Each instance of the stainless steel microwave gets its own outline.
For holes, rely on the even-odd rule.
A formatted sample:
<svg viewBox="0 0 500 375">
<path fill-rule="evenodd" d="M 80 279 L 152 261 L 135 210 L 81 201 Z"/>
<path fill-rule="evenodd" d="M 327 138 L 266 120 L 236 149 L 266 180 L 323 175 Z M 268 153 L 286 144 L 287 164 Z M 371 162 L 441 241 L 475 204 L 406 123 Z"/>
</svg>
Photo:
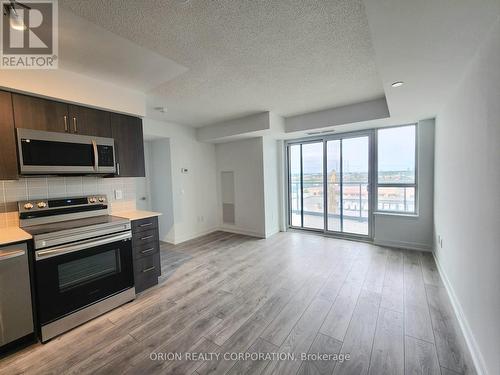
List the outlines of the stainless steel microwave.
<svg viewBox="0 0 500 375">
<path fill-rule="evenodd" d="M 112 174 L 116 172 L 114 139 L 108 138 L 79 135 L 18 128 L 17 133 L 17 141 L 20 169 L 20 175 L 69 174 Z"/>
</svg>

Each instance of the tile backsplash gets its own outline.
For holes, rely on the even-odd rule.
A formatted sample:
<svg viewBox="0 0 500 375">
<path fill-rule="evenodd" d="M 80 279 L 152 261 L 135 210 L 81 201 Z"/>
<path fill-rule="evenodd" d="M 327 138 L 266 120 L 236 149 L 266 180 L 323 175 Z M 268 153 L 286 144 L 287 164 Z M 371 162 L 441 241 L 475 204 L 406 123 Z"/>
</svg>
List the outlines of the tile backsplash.
<svg viewBox="0 0 500 375">
<path fill-rule="evenodd" d="M 81 176 L 77 177 L 36 177 L 24 178 L 17 180 L 8 180 L 0 181 L 0 227 L 13 226 L 18 225 L 17 201 L 65 197 L 98 194 L 106 194 L 111 205 L 111 212 L 116 213 L 122 211 L 132 210 L 136 208 L 136 184 L 145 178 L 107 178 Z M 121 190 L 123 193 L 123 198 L 119 200 L 115 200 L 115 190 Z"/>
</svg>

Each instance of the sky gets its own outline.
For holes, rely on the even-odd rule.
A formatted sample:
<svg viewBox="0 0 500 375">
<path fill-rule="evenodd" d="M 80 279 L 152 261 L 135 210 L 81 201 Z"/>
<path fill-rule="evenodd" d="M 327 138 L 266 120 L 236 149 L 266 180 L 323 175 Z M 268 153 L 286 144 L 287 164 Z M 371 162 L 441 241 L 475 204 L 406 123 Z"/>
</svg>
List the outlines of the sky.
<svg viewBox="0 0 500 375">
<path fill-rule="evenodd" d="M 415 164 L 414 156 L 415 142 L 415 126 L 407 126 L 405 127 L 391 128 L 378 130 L 378 162 L 380 171 L 397 171 L 413 169 Z M 347 138 L 342 140 L 342 147 L 344 168 L 344 172 L 368 172 L 368 136 L 354 138 Z M 303 170 L 304 174 L 313 173 L 322 173 L 323 167 L 323 142 L 303 144 L 302 150 L 303 156 Z M 334 169 L 338 171 L 340 163 L 340 140 L 327 141 L 327 171 Z M 290 162 L 293 174 L 300 172 L 300 145 L 293 145 L 291 147 Z"/>
</svg>

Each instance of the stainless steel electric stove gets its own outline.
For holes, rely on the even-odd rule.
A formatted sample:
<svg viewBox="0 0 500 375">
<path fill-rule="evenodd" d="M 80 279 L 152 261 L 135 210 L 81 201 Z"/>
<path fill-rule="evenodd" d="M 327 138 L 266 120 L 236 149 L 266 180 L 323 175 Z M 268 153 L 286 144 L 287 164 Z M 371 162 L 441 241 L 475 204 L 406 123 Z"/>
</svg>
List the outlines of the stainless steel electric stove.
<svg viewBox="0 0 500 375">
<path fill-rule="evenodd" d="M 33 236 L 34 279 L 38 320 L 42 343 L 58 335 L 135 298 L 131 240 L 131 225 L 129 220 L 109 215 L 108 199 L 105 195 L 86 196 L 35 200 L 18 202 L 20 226 Z"/>
</svg>

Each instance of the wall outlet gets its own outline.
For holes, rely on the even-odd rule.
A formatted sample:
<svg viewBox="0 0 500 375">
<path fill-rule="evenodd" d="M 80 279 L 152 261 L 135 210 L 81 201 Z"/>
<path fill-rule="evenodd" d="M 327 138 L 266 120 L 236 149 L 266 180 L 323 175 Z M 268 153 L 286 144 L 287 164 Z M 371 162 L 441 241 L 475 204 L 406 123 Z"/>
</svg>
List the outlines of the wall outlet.
<svg viewBox="0 0 500 375">
<path fill-rule="evenodd" d="M 115 199 L 117 200 L 119 200 L 123 199 L 123 191 L 121 190 L 116 190 L 114 191 L 115 195 Z"/>
</svg>

